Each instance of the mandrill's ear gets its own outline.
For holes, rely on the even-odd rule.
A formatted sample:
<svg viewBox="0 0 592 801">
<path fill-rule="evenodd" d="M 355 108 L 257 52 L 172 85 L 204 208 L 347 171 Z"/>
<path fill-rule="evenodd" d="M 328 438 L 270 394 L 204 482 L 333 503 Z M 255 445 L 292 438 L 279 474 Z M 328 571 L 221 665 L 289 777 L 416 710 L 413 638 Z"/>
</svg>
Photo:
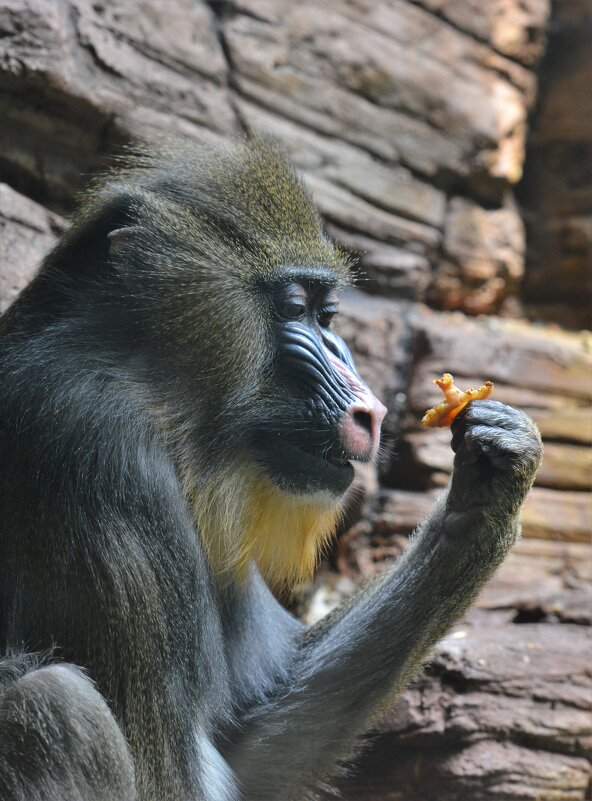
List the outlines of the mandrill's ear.
<svg viewBox="0 0 592 801">
<path fill-rule="evenodd" d="M 128 245 L 132 245 L 139 240 L 145 229 L 138 225 L 132 225 L 124 227 L 117 228 L 107 233 L 108 247 L 110 256 L 115 256 L 123 252 Z"/>
<path fill-rule="evenodd" d="M 146 236 L 146 230 L 143 226 L 136 224 L 116 228 L 108 232 L 106 236 L 109 256 L 114 262 L 115 268 L 127 289 L 133 291 L 138 288 L 138 272 L 132 266 L 130 262 L 137 247 Z"/>
<path fill-rule="evenodd" d="M 132 223 L 109 231 L 106 235 L 109 260 L 113 263 L 114 268 L 125 286 L 129 291 L 134 292 L 139 289 L 142 275 L 146 273 L 144 259 L 139 267 L 137 261 L 137 255 L 141 250 L 142 242 L 146 240 L 147 232 L 146 228 L 136 223 Z"/>
<path fill-rule="evenodd" d="M 130 242 L 133 236 L 139 232 L 138 219 L 140 213 L 142 197 L 137 191 L 122 184 L 98 189 L 87 204 L 82 210 L 77 224 L 64 236 L 48 259 L 50 263 L 59 263 L 61 268 L 78 274 L 85 272 L 96 274 L 109 264 L 111 256 L 122 250 L 125 243 Z"/>
</svg>

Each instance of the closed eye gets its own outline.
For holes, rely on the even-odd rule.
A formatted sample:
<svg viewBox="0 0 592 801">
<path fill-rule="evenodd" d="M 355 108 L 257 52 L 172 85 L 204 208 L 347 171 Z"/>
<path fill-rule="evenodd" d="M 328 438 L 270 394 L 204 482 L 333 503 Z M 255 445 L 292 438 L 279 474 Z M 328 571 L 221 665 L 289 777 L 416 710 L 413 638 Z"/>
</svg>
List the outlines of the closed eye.
<svg viewBox="0 0 592 801">
<path fill-rule="evenodd" d="M 333 319 L 338 313 L 338 308 L 332 304 L 331 306 L 327 306 L 320 309 L 317 315 L 317 322 L 321 328 L 329 328 Z"/>
<path fill-rule="evenodd" d="M 307 308 L 304 301 L 293 299 L 283 300 L 279 305 L 279 313 L 284 319 L 295 320 L 302 319 L 306 314 Z"/>
</svg>

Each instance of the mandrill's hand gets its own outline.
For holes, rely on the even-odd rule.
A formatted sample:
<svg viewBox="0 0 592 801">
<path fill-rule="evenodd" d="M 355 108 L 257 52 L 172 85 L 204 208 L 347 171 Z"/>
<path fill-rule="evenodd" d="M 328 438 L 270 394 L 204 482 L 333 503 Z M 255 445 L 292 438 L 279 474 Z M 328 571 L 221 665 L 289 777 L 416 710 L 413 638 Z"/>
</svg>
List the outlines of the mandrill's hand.
<svg viewBox="0 0 592 801">
<path fill-rule="evenodd" d="M 486 516 L 495 524 L 516 516 L 531 486 L 542 457 L 542 446 L 540 434 L 536 426 L 526 414 L 502 403 L 492 400 L 471 401 L 457 417 L 452 425 L 453 436 L 451 446 L 455 453 L 454 470 L 446 505 L 444 524 L 446 531 L 462 533 Z"/>
</svg>

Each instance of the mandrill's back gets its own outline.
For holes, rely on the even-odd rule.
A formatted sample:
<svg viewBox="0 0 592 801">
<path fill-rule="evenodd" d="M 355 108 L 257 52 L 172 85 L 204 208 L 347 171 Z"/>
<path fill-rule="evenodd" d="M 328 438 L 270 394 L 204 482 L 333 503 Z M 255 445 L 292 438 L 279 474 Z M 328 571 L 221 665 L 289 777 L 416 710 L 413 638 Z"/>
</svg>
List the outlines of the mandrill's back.
<svg viewBox="0 0 592 801">
<path fill-rule="evenodd" d="M 198 762 L 197 746 L 211 750 L 209 719 L 226 717 L 228 688 L 217 597 L 213 594 L 209 572 L 164 436 L 150 410 L 145 389 L 124 359 L 114 357 L 50 270 L 37 278 L 2 318 L 0 334 L 0 674 L 8 676 L 38 669 L 29 675 L 44 675 L 42 665 L 64 662 L 85 669 L 97 690 L 85 679 L 66 677 L 68 705 L 81 693 L 87 710 L 80 727 L 83 741 L 100 743 L 102 717 L 109 732 L 104 757 L 116 773 L 120 753 L 111 750 L 121 741 L 121 754 L 129 745 L 138 790 L 145 801 L 209 798 L 198 794 L 201 780 L 192 766 Z M 97 801 L 132 801 L 127 766 Z M 71 798 L 62 786 L 54 801 Z M 94 753 L 83 756 L 87 765 L 97 758 Z M 106 698 L 117 725 L 102 701 Z M 201 687 L 204 671 L 211 679 Z"/>
</svg>

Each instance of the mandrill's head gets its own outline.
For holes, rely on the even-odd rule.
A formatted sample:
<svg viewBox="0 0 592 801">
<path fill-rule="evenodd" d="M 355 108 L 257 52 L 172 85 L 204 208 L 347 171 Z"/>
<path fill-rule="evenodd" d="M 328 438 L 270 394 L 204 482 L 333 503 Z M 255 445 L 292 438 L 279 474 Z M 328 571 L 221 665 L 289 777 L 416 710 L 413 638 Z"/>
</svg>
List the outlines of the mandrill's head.
<svg viewBox="0 0 592 801">
<path fill-rule="evenodd" d="M 352 460 L 367 462 L 376 455 L 384 409 L 358 375 L 346 345 L 330 328 L 338 309 L 339 290 L 350 280 L 347 258 L 328 240 L 310 196 L 282 155 L 271 144 L 241 141 L 231 146 L 165 146 L 153 155 L 136 157 L 117 182 L 105 182 L 96 192 L 94 204 L 104 204 L 109 260 L 120 283 L 119 306 L 124 316 L 130 352 L 150 387 L 150 403 L 157 421 L 163 427 L 201 537 L 216 572 L 241 572 L 253 558 L 271 583 L 289 584 L 307 577 L 313 569 L 321 546 L 336 527 L 343 499 L 353 479 Z"/>
</svg>

